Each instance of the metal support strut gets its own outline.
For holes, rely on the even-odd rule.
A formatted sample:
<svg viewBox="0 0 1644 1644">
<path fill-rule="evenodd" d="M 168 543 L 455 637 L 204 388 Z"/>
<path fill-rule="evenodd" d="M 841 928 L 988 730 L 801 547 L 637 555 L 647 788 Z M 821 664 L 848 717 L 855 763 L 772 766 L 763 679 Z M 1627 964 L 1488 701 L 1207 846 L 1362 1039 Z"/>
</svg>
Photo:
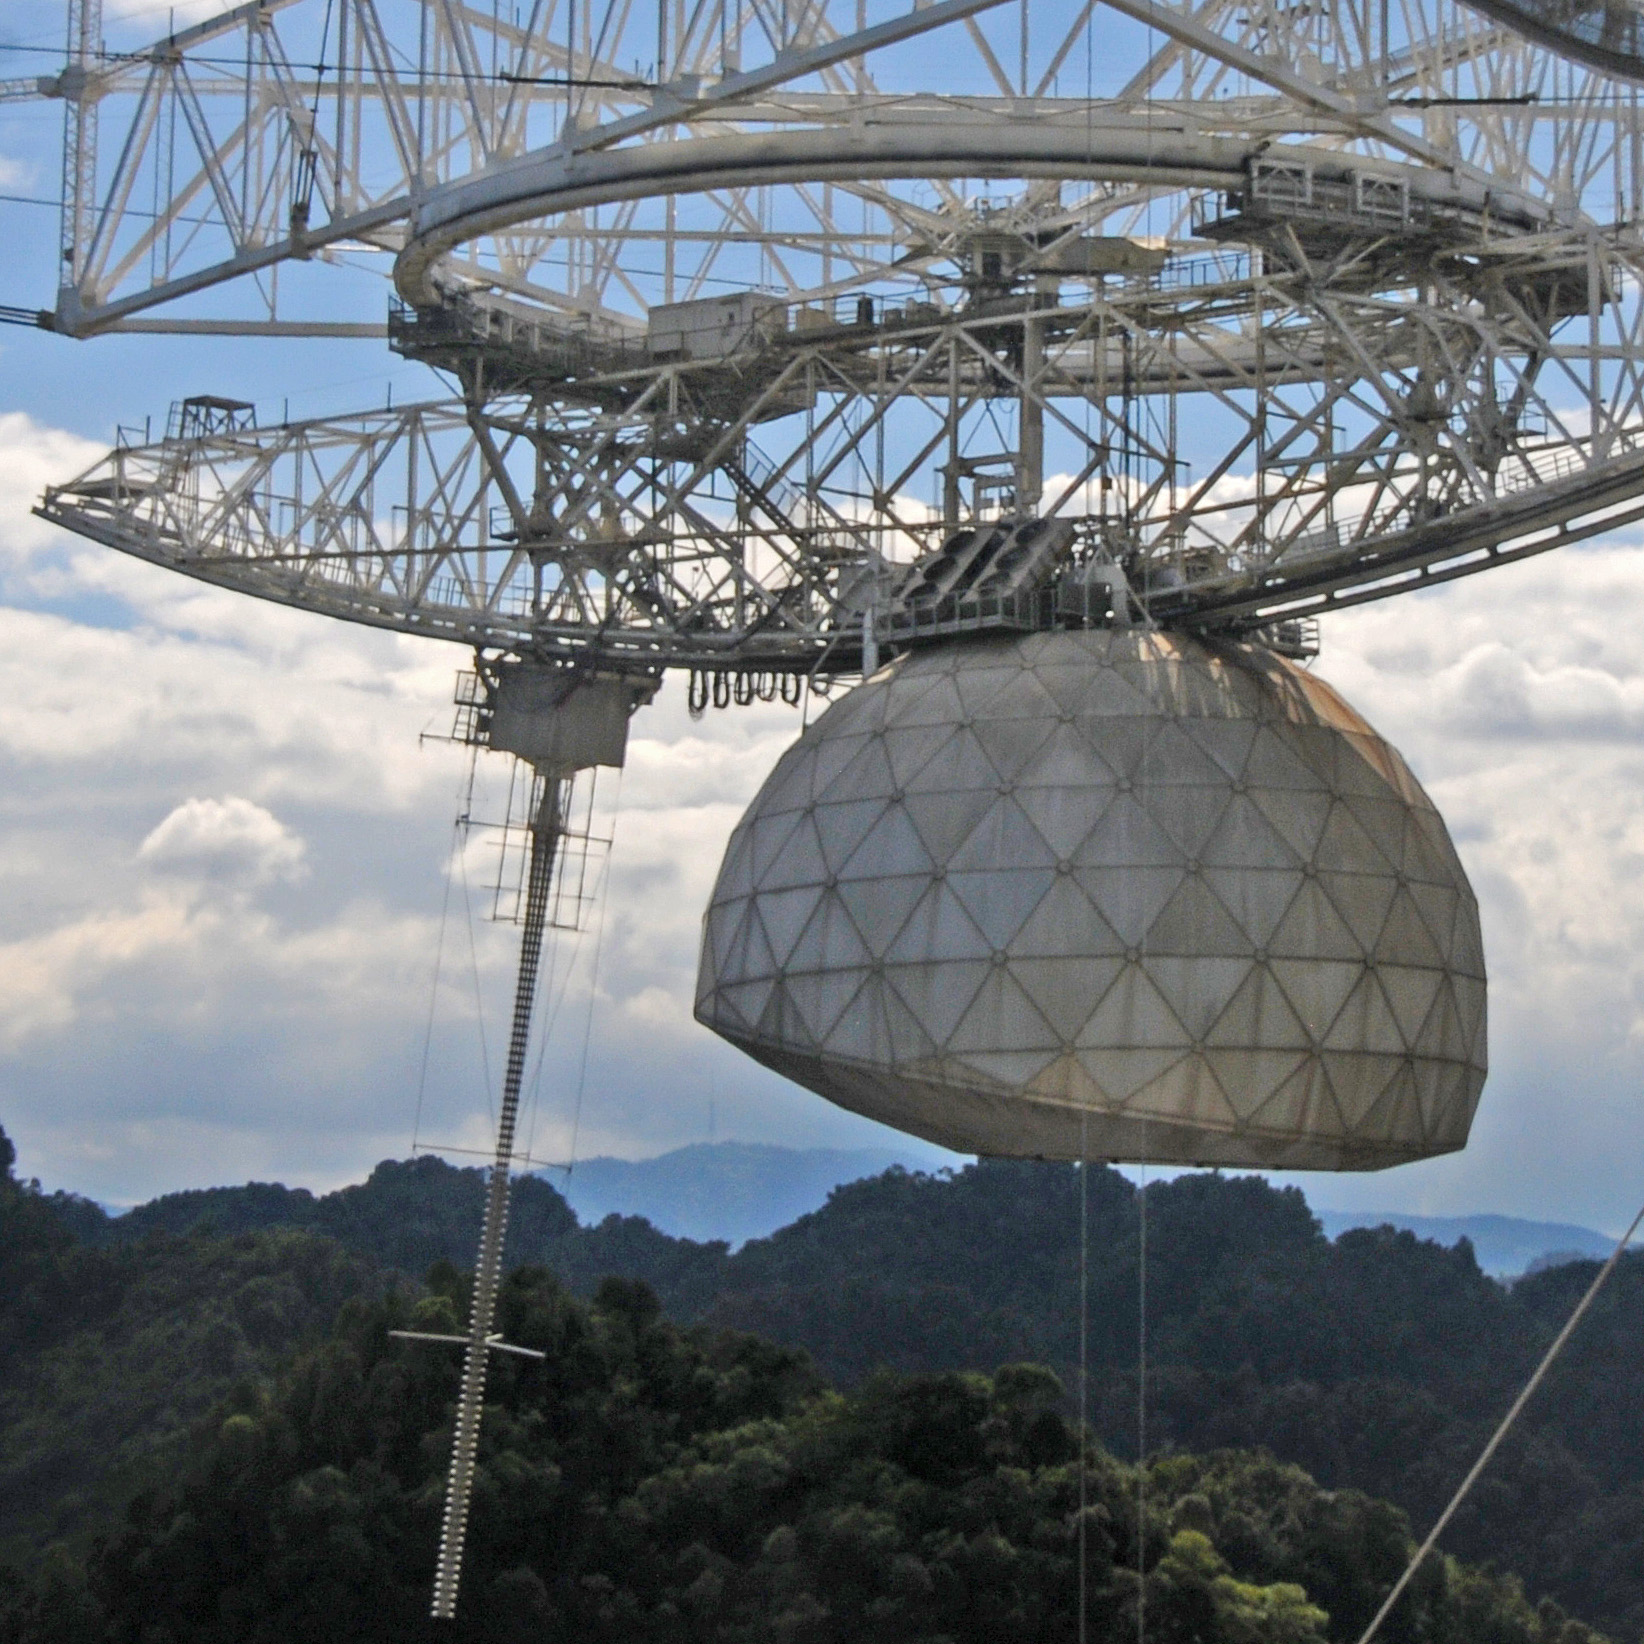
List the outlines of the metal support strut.
<svg viewBox="0 0 1644 1644">
<path fill-rule="evenodd" d="M 474 1475 L 490 1350 L 500 1344 L 491 1338 L 504 1247 L 516 1127 L 556 851 L 563 830 L 562 779 L 551 772 L 545 774 L 543 798 L 532 823 L 526 901 L 504 1087 L 474 1282 L 461 1388 L 458 1400 L 441 1541 L 434 1583 L 431 1616 L 454 1620 Z"/>
</svg>

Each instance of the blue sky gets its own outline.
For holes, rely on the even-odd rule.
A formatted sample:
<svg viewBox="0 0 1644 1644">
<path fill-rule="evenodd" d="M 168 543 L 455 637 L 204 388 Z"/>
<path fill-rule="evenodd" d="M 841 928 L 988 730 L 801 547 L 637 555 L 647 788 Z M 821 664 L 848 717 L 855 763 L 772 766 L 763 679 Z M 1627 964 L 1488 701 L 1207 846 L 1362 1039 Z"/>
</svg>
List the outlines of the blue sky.
<svg viewBox="0 0 1644 1644">
<path fill-rule="evenodd" d="M 499 1067 L 513 931 L 466 915 L 461 872 L 446 879 L 466 757 L 421 735 L 447 729 L 459 649 L 341 626 L 208 590 L 54 532 L 28 515 L 40 487 L 88 465 L 114 434 L 192 392 L 225 392 L 305 415 L 433 391 L 433 379 L 375 345 L 116 338 L 87 343 L 0 328 L 0 1116 L 30 1174 L 114 1202 L 248 1176 L 335 1186 L 421 1138 L 482 1148 L 488 1127 L 484 1067 Z M 1485 1210 L 1618 1227 L 1644 1194 L 1644 724 L 1644 557 L 1629 539 L 1604 542 L 1329 620 L 1319 670 L 1404 751 L 1448 818 L 1481 900 L 1492 983 L 1492 1073 L 1469 1149 L 1458 1157 L 1373 1176 L 1305 1179 L 1318 1204 L 1455 1214 Z M 735 710 L 692 724 L 677 680 L 638 721 L 618 812 L 597 987 L 587 939 L 556 957 L 556 990 L 571 967 L 544 1061 L 534 1130 L 539 1155 L 642 1155 L 709 1137 L 838 1147 L 902 1142 L 755 1067 L 690 1020 L 697 923 L 726 835 L 798 723 L 780 706 Z M 57 242 L 54 210 L 1 201 L 0 303 L 49 306 Z M 57 106 L 0 107 L 0 193 L 56 195 Z M 13 0 L 6 39 L 55 45 L 57 7 Z M 469 902 L 479 914 L 486 847 L 477 840 L 467 858 Z M 364 281 L 339 300 L 369 318 L 386 294 Z M 33 60 L 10 56 L 0 74 L 35 72 Z"/>
</svg>

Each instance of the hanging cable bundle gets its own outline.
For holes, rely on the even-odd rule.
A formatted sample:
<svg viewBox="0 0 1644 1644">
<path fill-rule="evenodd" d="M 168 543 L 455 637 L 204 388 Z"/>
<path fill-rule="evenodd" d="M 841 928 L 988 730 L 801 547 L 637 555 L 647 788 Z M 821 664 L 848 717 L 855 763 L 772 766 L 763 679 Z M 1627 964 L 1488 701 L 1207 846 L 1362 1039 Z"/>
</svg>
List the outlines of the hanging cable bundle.
<svg viewBox="0 0 1644 1644">
<path fill-rule="evenodd" d="M 798 707 L 804 694 L 805 676 L 791 671 L 761 670 L 756 669 L 712 670 L 692 669 L 688 689 L 688 710 L 693 720 L 699 720 L 709 705 L 722 709 L 732 705 L 749 706 L 756 702 L 771 703 L 778 700 L 790 707 Z"/>
</svg>

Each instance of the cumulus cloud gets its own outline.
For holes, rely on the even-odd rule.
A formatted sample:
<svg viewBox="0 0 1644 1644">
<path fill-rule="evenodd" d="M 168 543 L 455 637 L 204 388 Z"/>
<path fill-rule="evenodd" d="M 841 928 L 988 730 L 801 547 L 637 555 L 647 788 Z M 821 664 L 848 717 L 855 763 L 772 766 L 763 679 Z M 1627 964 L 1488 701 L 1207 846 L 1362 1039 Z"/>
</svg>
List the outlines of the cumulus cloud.
<svg viewBox="0 0 1644 1644">
<path fill-rule="evenodd" d="M 10 574 L 38 550 L 47 546 L 66 547 L 64 537 L 47 523 L 33 517 L 32 509 L 47 484 L 64 482 L 85 470 L 104 454 L 102 447 L 68 432 L 43 426 L 23 411 L 0 412 L 0 560 Z"/>
<path fill-rule="evenodd" d="M 111 17 L 129 25 L 140 33 L 164 33 L 169 27 L 199 22 L 219 15 L 233 7 L 234 0 L 181 0 L 180 4 L 171 0 L 112 0 L 109 10 Z"/>
<path fill-rule="evenodd" d="M 1406 753 L 1447 819 L 1480 898 L 1491 987 L 1491 1073 L 1470 1147 L 1460 1156 L 1383 1176 L 1310 1183 L 1321 1202 L 1355 1208 L 1501 1210 L 1611 1226 L 1629 1219 L 1641 1191 L 1637 1174 L 1623 1163 L 1644 1149 L 1644 666 L 1634 640 L 1644 616 L 1644 548 L 1624 539 L 1557 552 L 1431 591 L 1340 614 L 1326 622 L 1319 670 Z"/>
<path fill-rule="evenodd" d="M 142 840 L 137 858 L 162 869 L 200 874 L 215 880 L 234 880 L 258 884 L 299 877 L 304 865 L 305 843 L 265 808 L 239 796 L 223 800 L 190 798 L 174 809 Z"/>
<path fill-rule="evenodd" d="M 1579 659 L 1539 666 L 1498 640 L 1476 647 L 1451 667 L 1441 671 L 1436 680 L 1439 704 L 1458 729 L 1486 737 L 1562 739 L 1601 741 L 1635 738 L 1644 730 L 1644 678 L 1623 678 Z"/>
<path fill-rule="evenodd" d="M 0 944 L 0 1044 L 14 1053 L 32 1041 L 73 1027 L 87 998 L 104 986 L 113 972 L 180 943 L 186 918 L 176 905 L 160 903 L 91 914 L 59 924 L 32 936 Z"/>
</svg>

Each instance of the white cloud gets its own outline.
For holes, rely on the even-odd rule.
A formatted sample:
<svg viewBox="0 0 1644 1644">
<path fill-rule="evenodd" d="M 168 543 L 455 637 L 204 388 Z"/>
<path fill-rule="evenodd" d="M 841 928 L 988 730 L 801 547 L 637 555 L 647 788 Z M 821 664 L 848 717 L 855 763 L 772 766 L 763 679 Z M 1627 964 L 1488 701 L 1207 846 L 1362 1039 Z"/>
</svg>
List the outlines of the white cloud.
<svg viewBox="0 0 1644 1644">
<path fill-rule="evenodd" d="M 185 927 L 185 912 L 176 904 L 156 903 L 92 915 L 62 923 L 33 937 L 0 945 L 0 1044 L 13 1051 L 42 1035 L 70 1030 L 78 1019 L 83 1000 L 106 982 L 111 973 L 178 943 Z"/>
<path fill-rule="evenodd" d="M 41 547 L 54 543 L 61 545 L 65 539 L 48 524 L 33 517 L 32 509 L 47 484 L 64 483 L 89 467 L 104 453 L 103 448 L 66 431 L 42 426 L 24 413 L 0 411 L 0 556 L 9 571 Z"/>
<path fill-rule="evenodd" d="M 1644 621 L 1644 549 L 1620 541 L 1573 549 L 1331 618 L 1318 668 L 1405 753 L 1446 817 L 1480 898 L 1491 987 L 1491 1073 L 1468 1151 L 1454 1158 L 1377 1177 L 1308 1183 L 1325 1204 L 1388 1209 L 1500 1210 L 1612 1226 L 1629 1218 L 1644 1190 L 1628 1162 L 1644 1151 L 1644 715 L 1644 663 L 1634 641 Z"/>
<path fill-rule="evenodd" d="M 174 26 L 180 27 L 219 15 L 232 8 L 237 0 L 111 0 L 108 10 L 111 17 L 138 27 L 144 25 L 162 32 Z"/>
<path fill-rule="evenodd" d="M 202 874 L 212 879 L 233 879 L 257 884 L 300 876 L 306 844 L 266 809 L 242 797 L 232 796 L 224 800 L 190 798 L 170 812 L 144 839 L 137 853 L 139 859 L 160 868 Z"/>
</svg>

